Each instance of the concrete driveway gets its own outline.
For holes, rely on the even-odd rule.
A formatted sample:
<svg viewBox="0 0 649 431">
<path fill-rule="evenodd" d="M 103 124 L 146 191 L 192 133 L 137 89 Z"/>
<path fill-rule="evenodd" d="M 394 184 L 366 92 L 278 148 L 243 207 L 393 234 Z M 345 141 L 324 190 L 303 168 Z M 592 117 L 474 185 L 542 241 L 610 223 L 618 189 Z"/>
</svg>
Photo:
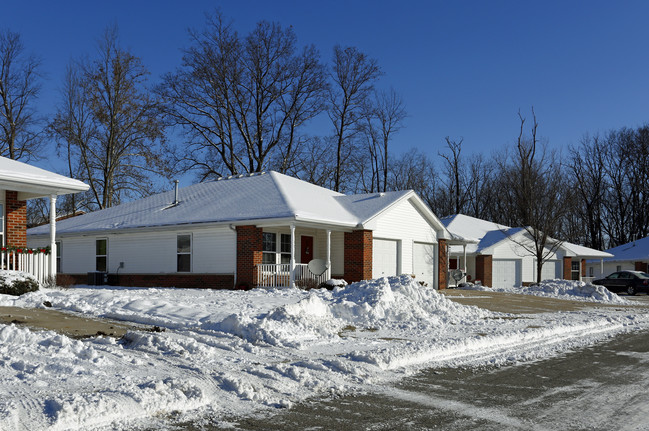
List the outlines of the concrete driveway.
<svg viewBox="0 0 649 431">
<path fill-rule="evenodd" d="M 529 314 L 551 312 L 570 311 L 598 307 L 624 307 L 627 305 L 613 304 L 606 304 L 582 301 L 573 301 L 529 295 L 524 295 L 490 291 L 462 290 L 452 289 L 438 291 L 453 301 L 466 305 L 473 305 L 493 311 L 520 314 Z M 649 307 L 649 295 L 644 294 L 640 294 L 633 296 L 622 294 L 620 296 L 630 300 L 639 305 L 643 305 Z"/>
</svg>

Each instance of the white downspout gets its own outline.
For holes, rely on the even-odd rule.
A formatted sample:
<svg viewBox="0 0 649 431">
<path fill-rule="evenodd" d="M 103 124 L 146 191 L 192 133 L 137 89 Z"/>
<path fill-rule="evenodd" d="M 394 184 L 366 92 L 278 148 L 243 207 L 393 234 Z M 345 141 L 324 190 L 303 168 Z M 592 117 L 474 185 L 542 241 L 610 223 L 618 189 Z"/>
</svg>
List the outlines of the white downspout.
<svg viewBox="0 0 649 431">
<path fill-rule="evenodd" d="M 332 278 L 331 271 L 331 230 L 327 230 L 326 233 L 326 255 L 327 275 L 327 279 L 331 279 Z"/>
<path fill-rule="evenodd" d="M 604 273 L 603 268 L 604 270 L 603 263 L 603 258 L 601 258 L 600 261 L 600 277 L 603 277 L 604 275 Z"/>
<path fill-rule="evenodd" d="M 50 273 L 52 276 L 56 276 L 56 259 L 57 255 L 56 244 L 56 200 L 57 196 L 55 194 L 50 196 L 50 248 L 51 252 L 50 257 Z"/>
<path fill-rule="evenodd" d="M 291 237 L 291 252 L 290 259 L 289 282 L 289 287 L 295 287 L 295 276 L 294 272 L 295 268 L 295 225 L 291 223 L 290 227 Z"/>
</svg>

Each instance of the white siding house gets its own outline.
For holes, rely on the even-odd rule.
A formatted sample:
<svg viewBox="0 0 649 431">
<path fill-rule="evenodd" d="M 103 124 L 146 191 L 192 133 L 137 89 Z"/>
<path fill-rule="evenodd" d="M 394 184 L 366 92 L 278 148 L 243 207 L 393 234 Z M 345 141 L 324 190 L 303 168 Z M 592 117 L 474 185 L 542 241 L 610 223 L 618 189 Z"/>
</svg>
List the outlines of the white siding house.
<svg viewBox="0 0 649 431">
<path fill-rule="evenodd" d="M 605 250 L 612 256 L 597 260 L 591 260 L 587 261 L 587 276 L 594 278 L 600 278 L 608 275 L 614 272 L 624 270 L 634 270 L 647 272 L 649 261 L 649 236 L 641 239 L 634 241 L 612 248 Z"/>
<path fill-rule="evenodd" d="M 93 279 L 95 270 L 107 274 L 108 282 L 122 285 L 230 288 L 234 287 L 291 285 L 310 282 L 319 283 L 329 278 L 343 278 L 349 282 L 381 276 L 411 274 L 421 281 L 444 289 L 446 282 L 446 254 L 438 252 L 440 244 L 454 243 L 444 226 L 413 191 L 345 195 L 275 172 L 269 172 L 224 178 L 181 188 L 177 194 L 171 191 L 92 213 L 61 221 L 55 238 L 61 245 L 61 270 L 81 283 Z M 47 231 L 40 226 L 27 232 L 30 245 L 37 246 L 47 241 Z M 324 272 L 316 275 L 318 261 Z"/>
<path fill-rule="evenodd" d="M 524 228 L 514 228 L 459 214 L 441 219 L 450 233 L 471 243 L 463 246 L 451 246 L 449 252 L 449 269 L 459 269 L 465 273 L 464 278 L 458 282 L 471 281 L 494 287 L 514 287 L 536 282 L 536 258 L 529 252 L 531 240 Z M 557 278 L 588 281 L 585 264 L 587 259 L 607 257 L 611 254 L 566 242 L 560 242 L 556 250 L 548 249 L 544 252 L 545 260 L 541 273 L 542 279 L 553 279 Z"/>
</svg>

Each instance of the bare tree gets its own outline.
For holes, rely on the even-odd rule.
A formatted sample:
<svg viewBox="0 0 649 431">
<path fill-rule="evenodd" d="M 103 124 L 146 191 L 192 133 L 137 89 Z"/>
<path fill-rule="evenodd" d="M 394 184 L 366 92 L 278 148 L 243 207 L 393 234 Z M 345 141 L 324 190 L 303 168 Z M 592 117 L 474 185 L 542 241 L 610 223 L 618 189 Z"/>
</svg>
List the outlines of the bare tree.
<svg viewBox="0 0 649 431">
<path fill-rule="evenodd" d="M 165 102 L 164 108 L 169 124 L 181 127 L 188 144 L 179 152 L 179 159 L 187 169 L 198 170 L 201 179 L 243 172 L 254 172 L 270 168 L 286 172 L 296 168 L 296 156 L 305 140 L 301 132 L 302 126 L 324 109 L 324 97 L 327 87 L 325 69 L 314 46 L 306 46 L 299 51 L 293 28 L 282 28 L 279 24 L 261 21 L 249 35 L 243 39 L 220 14 L 208 17 L 206 29 L 201 32 L 191 32 L 192 44 L 185 52 L 182 66 L 174 72 L 166 75 L 157 90 Z"/>
<path fill-rule="evenodd" d="M 428 205 L 437 214 L 437 208 L 435 208 L 436 185 L 438 181 L 433 163 L 427 155 L 416 149 L 412 149 L 399 157 L 394 157 L 390 164 L 390 168 L 388 182 L 388 190 L 414 190 Z"/>
<path fill-rule="evenodd" d="M 343 164 L 351 153 L 350 149 L 353 140 L 361 129 L 362 115 L 368 96 L 372 93 L 374 84 L 381 74 L 377 61 L 367 56 L 354 47 L 342 47 L 338 45 L 334 47 L 334 57 L 332 69 L 330 73 L 333 82 L 329 95 L 329 108 L 328 113 L 334 127 L 336 163 L 333 188 L 336 192 L 341 190 L 343 172 Z"/>
<path fill-rule="evenodd" d="M 40 60 L 35 57 L 26 54 L 19 34 L 7 30 L 0 32 L 0 155 L 16 160 L 29 160 L 36 157 L 42 142 L 39 125 L 42 121 L 37 116 L 33 106 L 36 101 L 41 87 Z"/>
<path fill-rule="evenodd" d="M 507 235 L 525 252 L 536 258 L 536 281 L 540 281 L 543 264 L 554 255 L 563 242 L 555 238 L 560 238 L 565 208 L 563 201 L 565 187 L 562 180 L 561 167 L 556 156 L 539 147 L 536 116 L 532 108 L 533 121 L 530 138 L 525 138 L 524 134 L 525 118 L 519 113 L 520 129 L 515 152 L 510 164 L 505 167 L 501 174 L 505 179 L 509 196 L 500 196 L 511 203 L 509 211 L 515 216 L 518 226 L 522 226 L 524 233 L 521 237 L 516 231 L 506 231 Z"/>
<path fill-rule="evenodd" d="M 402 98 L 393 88 L 388 92 L 382 91 L 374 93 L 374 97 L 368 100 L 363 112 L 363 121 L 361 125 L 367 146 L 367 150 L 369 154 L 370 172 L 371 177 L 369 187 L 365 183 L 364 190 L 368 192 L 381 191 L 386 191 L 387 187 L 389 167 L 389 145 L 394 134 L 400 130 L 407 115 Z"/>
<path fill-rule="evenodd" d="M 569 148 L 570 156 L 567 166 L 572 175 L 578 202 L 573 208 L 573 212 L 576 213 L 576 223 L 585 227 L 585 245 L 597 249 L 604 249 L 603 224 L 604 202 L 607 185 L 605 177 L 605 149 L 598 136 L 591 137 L 587 135 L 582 138 L 579 147 L 573 147 Z"/>
<path fill-rule="evenodd" d="M 92 206 L 100 209 L 107 208 L 120 203 L 123 198 L 146 196 L 156 191 L 151 176 L 166 172 L 167 167 L 160 148 L 163 143 L 163 130 L 156 101 L 150 95 L 145 86 L 148 73 L 138 58 L 119 47 L 117 29 L 113 27 L 106 30 L 99 44 L 98 56 L 93 60 L 75 62 L 69 67 L 63 92 L 63 98 L 55 117 L 48 129 L 58 142 L 60 150 L 65 152 L 68 158 L 70 174 L 88 182 L 92 199 Z"/>
</svg>

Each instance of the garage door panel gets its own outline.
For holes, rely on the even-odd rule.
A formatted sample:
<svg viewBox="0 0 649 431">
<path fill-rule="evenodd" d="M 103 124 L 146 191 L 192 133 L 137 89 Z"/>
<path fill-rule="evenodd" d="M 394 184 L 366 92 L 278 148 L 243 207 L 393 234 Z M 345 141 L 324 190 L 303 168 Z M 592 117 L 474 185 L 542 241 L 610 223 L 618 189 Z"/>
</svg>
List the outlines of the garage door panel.
<svg viewBox="0 0 649 431">
<path fill-rule="evenodd" d="M 428 284 L 428 286 L 434 286 L 436 263 L 436 252 L 434 244 L 426 243 L 414 243 L 413 252 L 413 268 L 416 281 L 422 281 Z"/>
<path fill-rule="evenodd" d="M 541 272 L 541 279 L 543 280 L 560 278 L 559 270 L 560 270 L 559 262 L 554 260 L 549 260 L 544 263 Z M 536 277 L 536 265 L 534 268 L 534 274 Z"/>
<path fill-rule="evenodd" d="M 516 259 L 494 259 L 492 262 L 492 287 L 501 288 L 516 287 L 521 285 L 521 261 Z"/>
<path fill-rule="evenodd" d="M 398 241 L 394 240 L 380 239 L 373 239 L 373 247 L 372 268 L 373 278 L 377 278 L 398 275 Z"/>
</svg>

